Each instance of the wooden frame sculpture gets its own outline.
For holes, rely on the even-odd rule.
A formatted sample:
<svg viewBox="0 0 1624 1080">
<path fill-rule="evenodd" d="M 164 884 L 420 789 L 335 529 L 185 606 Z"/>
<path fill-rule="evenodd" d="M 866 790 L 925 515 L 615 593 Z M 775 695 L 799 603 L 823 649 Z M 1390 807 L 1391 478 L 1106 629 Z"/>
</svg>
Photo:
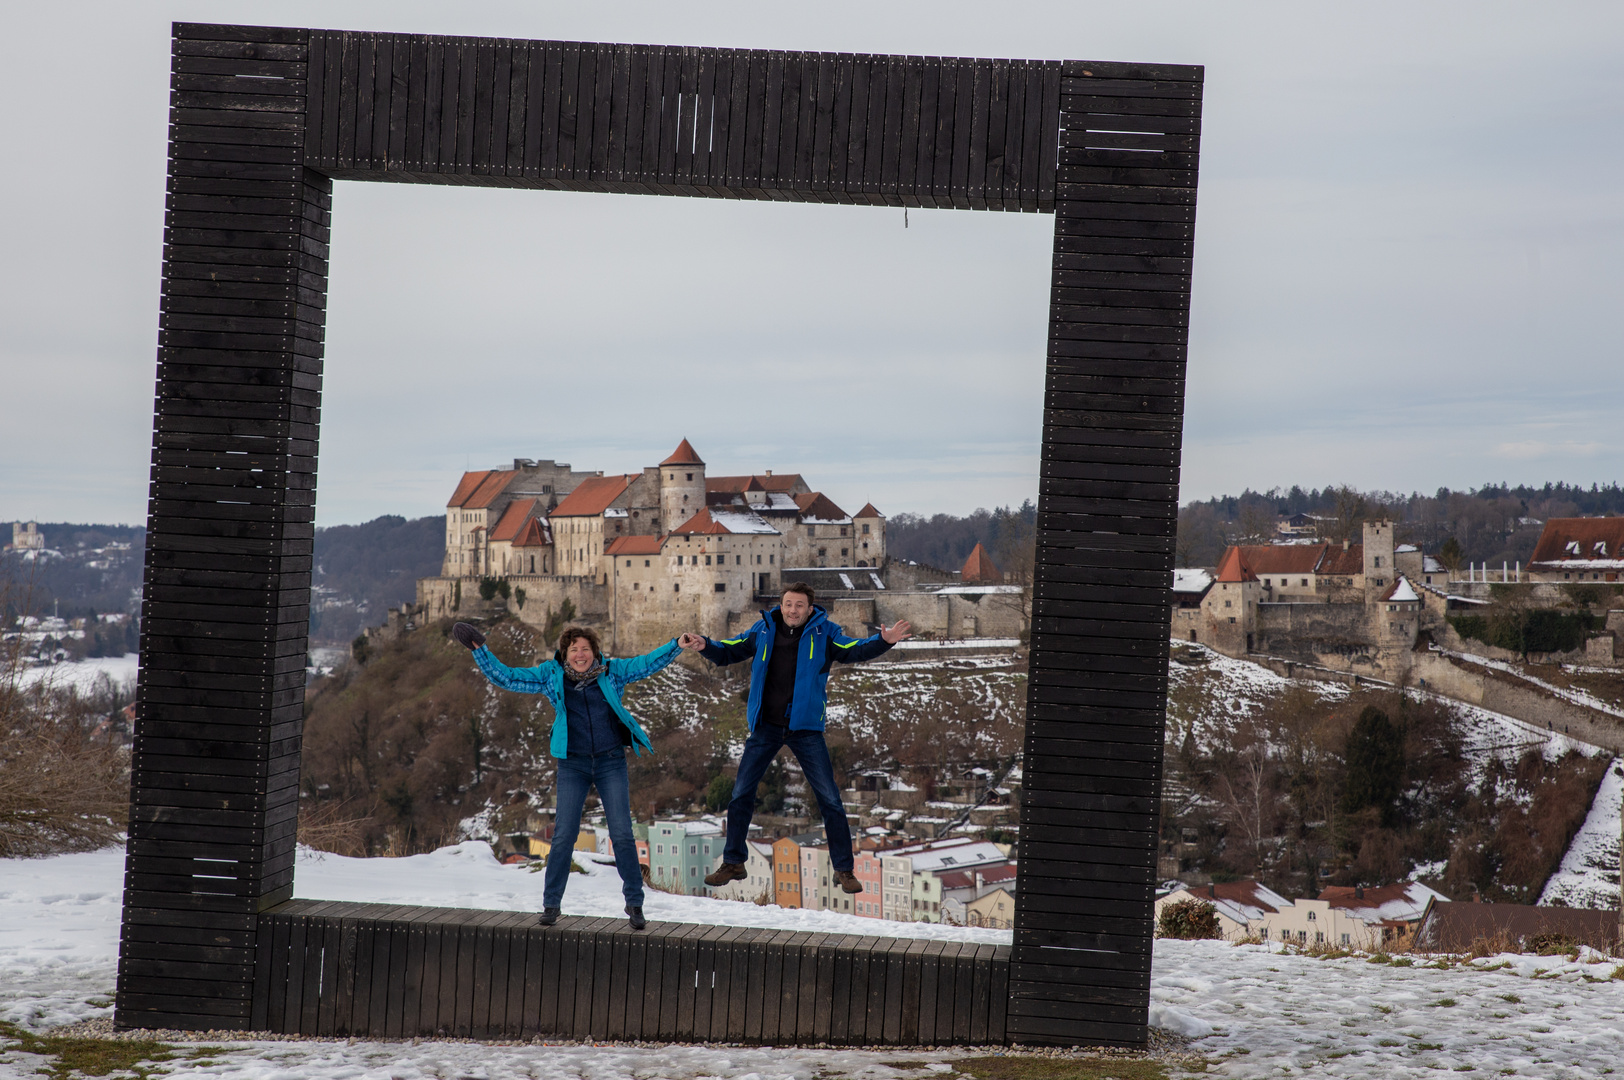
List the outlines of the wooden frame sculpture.
<svg viewBox="0 0 1624 1080">
<path fill-rule="evenodd" d="M 400 1036 L 422 1034 L 900 1043 L 1142 1043 L 1146 1042 L 1170 601 L 1196 194 L 1203 69 L 1186 66 L 828 54 L 177 24 L 174 28 L 169 158 L 139 691 L 116 1020 L 120 1026 Z M 332 186 L 339 179 L 1054 213 L 1055 225 L 1017 909 L 1012 947 L 661 924 L 635 935 L 619 920 L 566 919 L 546 930 L 520 914 L 292 900 Z"/>
</svg>

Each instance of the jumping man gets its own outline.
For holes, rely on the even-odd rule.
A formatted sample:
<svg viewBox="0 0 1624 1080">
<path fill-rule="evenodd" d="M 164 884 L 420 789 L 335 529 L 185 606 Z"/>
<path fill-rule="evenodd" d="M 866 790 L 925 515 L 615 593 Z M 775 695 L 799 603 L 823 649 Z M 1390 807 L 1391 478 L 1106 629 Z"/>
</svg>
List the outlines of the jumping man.
<svg viewBox="0 0 1624 1080">
<path fill-rule="evenodd" d="M 855 876 L 851 834 L 824 737 L 825 685 L 833 662 L 855 663 L 873 659 L 910 636 L 910 623 L 902 620 L 865 639 L 849 638 L 815 603 L 814 590 L 804 582 L 786 586 L 779 606 L 769 611 L 744 635 L 720 641 L 685 633 L 678 644 L 721 666 L 748 659 L 752 663 L 747 715 L 750 734 L 743 751 L 728 810 L 727 837 L 722 864 L 703 880 L 714 888 L 746 877 L 747 834 L 756 803 L 756 787 L 779 750 L 788 745 L 799 763 L 821 809 L 835 878 L 846 893 L 860 893 L 863 887 Z"/>
</svg>

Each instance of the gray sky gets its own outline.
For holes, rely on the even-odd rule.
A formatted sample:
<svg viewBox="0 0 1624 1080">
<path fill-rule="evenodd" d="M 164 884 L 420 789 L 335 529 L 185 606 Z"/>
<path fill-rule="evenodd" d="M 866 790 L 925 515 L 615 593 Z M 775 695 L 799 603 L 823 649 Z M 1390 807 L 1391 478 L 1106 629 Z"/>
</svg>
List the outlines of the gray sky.
<svg viewBox="0 0 1624 1080">
<path fill-rule="evenodd" d="M 434 33 L 820 50 L 1205 63 L 1207 76 L 1182 499 L 1255 488 L 1336 483 L 1405 491 L 1508 482 L 1621 480 L 1619 311 L 1624 293 L 1624 5 L 1439 3 L 920 3 L 718 4 L 75 2 L 5 6 L 0 28 L 14 47 L 0 71 L 4 243 L 0 245 L 0 519 L 142 522 L 145 508 L 162 216 L 169 22 L 175 19 Z M 944 211 L 902 210 L 344 183 L 336 191 L 318 523 L 440 512 L 461 470 L 533 456 L 616 473 L 656 462 L 686 436 L 716 472 L 800 471 L 850 511 L 870 499 L 884 512 L 961 512 L 1035 496 L 1051 217 Z"/>
</svg>

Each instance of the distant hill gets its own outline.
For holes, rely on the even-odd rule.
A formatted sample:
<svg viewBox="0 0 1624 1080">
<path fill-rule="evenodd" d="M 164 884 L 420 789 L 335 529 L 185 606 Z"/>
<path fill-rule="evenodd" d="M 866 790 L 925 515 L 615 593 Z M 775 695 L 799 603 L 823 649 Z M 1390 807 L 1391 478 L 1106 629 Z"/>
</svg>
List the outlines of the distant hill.
<svg viewBox="0 0 1624 1080">
<path fill-rule="evenodd" d="M 996 562 L 1011 545 L 1030 538 L 1036 515 L 1036 506 L 1029 499 L 1017 508 L 1004 507 L 991 511 L 981 508 L 963 517 L 938 513 L 929 517 L 908 513 L 899 514 L 888 521 L 886 527 L 886 546 L 890 558 L 911 561 L 951 571 L 959 570 L 977 543 L 983 544 Z"/>
<path fill-rule="evenodd" d="M 417 578 L 439 574 L 444 554 L 445 522 L 443 515 L 409 520 L 397 515 L 386 515 L 362 524 L 318 528 L 315 535 L 311 631 L 313 640 L 328 643 L 348 643 L 366 626 L 382 624 L 386 609 L 414 599 Z"/>
<path fill-rule="evenodd" d="M 414 598 L 416 579 L 439 573 L 444 549 L 444 518 L 437 516 L 411 520 L 388 514 L 363 524 L 317 528 L 314 543 L 312 638 L 319 643 L 348 643 L 364 626 L 382 623 L 385 609 Z M 18 614 L 59 614 L 64 618 L 139 611 L 146 532 L 143 527 L 45 522 L 38 526 L 47 550 L 35 556 L 7 551 L 0 559 L 0 600 L 8 625 Z"/>
</svg>

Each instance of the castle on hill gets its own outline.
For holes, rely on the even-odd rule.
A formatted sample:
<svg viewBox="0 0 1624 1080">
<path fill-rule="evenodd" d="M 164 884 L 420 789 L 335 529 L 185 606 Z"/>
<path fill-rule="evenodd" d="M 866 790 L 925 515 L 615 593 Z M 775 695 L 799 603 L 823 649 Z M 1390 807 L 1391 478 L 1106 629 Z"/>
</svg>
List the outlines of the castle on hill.
<svg viewBox="0 0 1624 1080">
<path fill-rule="evenodd" d="M 886 552 L 885 518 L 870 502 L 851 515 L 795 472 L 713 476 L 686 438 L 664 460 L 637 473 L 614 475 L 574 470 L 568 463 L 515 459 L 512 468 L 465 472 L 447 504 L 445 555 L 440 576 L 418 581 L 417 608 L 430 619 L 493 613 L 504 607 L 522 620 L 543 626 L 560 614 L 606 628 L 605 644 L 620 654 L 647 649 L 686 629 L 718 634 L 747 627 L 790 581 L 809 581 L 834 619 L 855 633 L 905 617 L 931 637 L 1017 636 L 1024 627 L 1021 605 L 980 602 L 1013 588 L 994 579 L 996 569 L 979 546 L 962 575 L 891 562 Z"/>
</svg>

